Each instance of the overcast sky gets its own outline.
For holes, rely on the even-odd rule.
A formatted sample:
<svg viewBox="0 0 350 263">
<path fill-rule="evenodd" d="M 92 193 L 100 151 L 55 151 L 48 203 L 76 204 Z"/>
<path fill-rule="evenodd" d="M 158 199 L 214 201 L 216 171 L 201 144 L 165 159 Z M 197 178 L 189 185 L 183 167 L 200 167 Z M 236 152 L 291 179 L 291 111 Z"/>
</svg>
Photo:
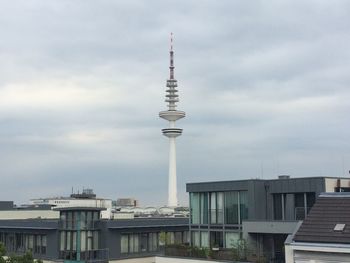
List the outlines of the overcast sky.
<svg viewBox="0 0 350 263">
<path fill-rule="evenodd" d="M 93 188 L 98 196 L 115 199 L 119 197 L 136 197 L 142 205 L 159 205 L 167 203 L 168 139 L 161 135 L 161 129 L 167 127 L 167 122 L 158 118 L 158 112 L 166 109 L 165 96 L 165 85 L 168 75 L 170 31 L 175 33 L 175 76 L 178 80 L 180 100 L 178 109 L 186 111 L 187 117 L 177 122 L 177 126 L 184 129 L 183 134 L 177 141 L 178 190 L 180 203 L 187 204 L 185 184 L 189 182 L 259 178 L 275 178 L 281 173 L 295 177 L 314 176 L 349 176 L 350 162 L 349 118 L 350 108 L 350 1 L 294 0 L 289 1 L 203 0 L 164 1 L 72 0 L 18 0 L 10 1 L 0 0 L 0 169 L 1 183 L 0 200 L 12 200 L 22 204 L 32 198 L 67 195 L 74 189 Z"/>
</svg>

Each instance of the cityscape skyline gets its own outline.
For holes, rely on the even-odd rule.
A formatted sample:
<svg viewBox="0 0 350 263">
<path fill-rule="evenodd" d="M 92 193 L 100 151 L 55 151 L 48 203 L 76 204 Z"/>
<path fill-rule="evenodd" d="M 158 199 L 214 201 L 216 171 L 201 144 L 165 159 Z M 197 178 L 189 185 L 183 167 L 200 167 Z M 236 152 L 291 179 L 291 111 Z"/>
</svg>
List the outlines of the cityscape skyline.
<svg viewBox="0 0 350 263">
<path fill-rule="evenodd" d="M 114 199 L 121 197 L 135 197 L 143 205 L 164 205 L 167 201 L 168 146 L 158 132 L 165 125 L 157 116 L 159 110 L 164 108 L 164 82 L 168 73 L 168 34 L 174 31 L 176 38 L 176 71 L 181 89 L 181 107 L 189 116 L 180 122 L 186 132 L 177 143 L 178 196 L 180 205 L 187 205 L 186 182 L 227 180 L 259 178 L 276 178 L 280 174 L 287 174 L 293 177 L 316 176 L 346 176 L 350 167 L 349 120 L 349 98 L 350 39 L 348 35 L 350 3 L 346 1 L 272 1 L 268 3 L 239 1 L 152 1 L 148 2 L 134 1 L 33 1 L 4 2 L 0 11 L 2 37 L 0 66 L 2 73 L 0 79 L 0 169 L 2 190 L 0 200 L 10 199 L 20 204 L 34 198 L 70 194 L 71 188 L 93 188 L 98 196 Z"/>
</svg>

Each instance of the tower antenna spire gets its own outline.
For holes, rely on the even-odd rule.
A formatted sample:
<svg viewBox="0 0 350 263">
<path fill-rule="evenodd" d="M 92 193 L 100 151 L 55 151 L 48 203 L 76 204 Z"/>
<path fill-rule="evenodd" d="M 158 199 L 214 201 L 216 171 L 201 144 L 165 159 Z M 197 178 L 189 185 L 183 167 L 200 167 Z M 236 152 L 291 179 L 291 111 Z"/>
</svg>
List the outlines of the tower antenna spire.
<svg viewBox="0 0 350 263">
<path fill-rule="evenodd" d="M 169 170 L 168 193 L 168 207 L 174 207 L 178 206 L 177 191 L 177 185 L 176 162 L 176 149 L 175 138 L 182 134 L 182 129 L 176 128 L 175 123 L 178 120 L 185 117 L 185 112 L 176 110 L 177 105 L 176 104 L 179 100 L 177 92 L 177 81 L 174 77 L 174 62 L 173 39 L 173 33 L 171 33 L 170 40 L 170 76 L 166 83 L 167 90 L 166 91 L 166 98 L 165 102 L 167 102 L 168 110 L 159 112 L 159 117 L 163 118 L 169 122 L 169 127 L 162 130 L 163 135 L 169 138 L 170 145 L 169 156 Z"/>
<path fill-rule="evenodd" d="M 170 68 L 169 66 L 170 72 L 170 79 L 174 79 L 174 59 L 173 42 L 173 34 L 171 31 L 170 40 Z"/>
</svg>

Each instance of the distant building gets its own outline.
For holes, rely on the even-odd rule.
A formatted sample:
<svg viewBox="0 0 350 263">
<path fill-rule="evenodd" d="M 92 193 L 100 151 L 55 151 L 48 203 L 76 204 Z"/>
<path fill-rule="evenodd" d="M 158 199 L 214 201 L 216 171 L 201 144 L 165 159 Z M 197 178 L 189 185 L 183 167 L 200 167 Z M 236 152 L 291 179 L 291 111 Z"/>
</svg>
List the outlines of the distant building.
<svg viewBox="0 0 350 263">
<path fill-rule="evenodd" d="M 321 262 L 340 262 L 338 263 L 350 262 L 350 193 L 322 193 L 319 197 L 307 217 L 296 232 L 288 238 L 285 245 L 286 257 L 286 263 L 303 262 L 308 262 L 312 263 Z"/>
<path fill-rule="evenodd" d="M 322 192 L 350 191 L 350 179 L 344 178 L 319 177 L 299 178 L 291 178 L 287 176 L 280 176 L 279 179 L 267 180 L 254 179 L 246 180 L 188 183 L 187 187 L 190 197 L 190 232 L 192 245 L 200 247 L 216 247 L 220 249 L 230 248 L 241 240 L 245 240 L 253 250 L 251 254 L 257 258 L 265 258 L 269 260 L 284 260 L 284 242 L 289 234 L 293 233 L 297 226 L 299 221 L 304 219 L 314 204 L 317 196 Z"/>
<path fill-rule="evenodd" d="M 83 189 L 82 193 L 73 193 L 68 197 L 56 197 L 48 198 L 30 199 L 30 206 L 48 206 L 60 208 L 63 207 L 88 207 L 105 208 L 101 213 L 101 218 L 111 218 L 112 208 L 112 200 L 110 199 L 99 198 L 94 194 L 92 189 Z"/>
<path fill-rule="evenodd" d="M 139 204 L 138 200 L 137 200 L 133 198 L 119 198 L 118 200 L 117 198 L 116 206 L 119 207 L 138 207 L 139 205 Z"/>
<path fill-rule="evenodd" d="M 188 228 L 188 218 L 142 218 L 115 220 L 107 219 L 101 219 L 101 212 L 104 208 L 94 207 L 69 207 L 60 207 L 53 211 L 47 211 L 57 213 L 57 217 L 49 219 L 35 218 L 22 214 L 22 218 L 10 219 L 5 219 L 0 217 L 0 242 L 4 243 L 9 254 L 21 254 L 29 250 L 32 250 L 34 257 L 40 259 L 54 261 L 106 262 L 119 259 L 150 256 L 154 256 L 160 254 L 161 234 L 162 232 L 166 233 L 168 243 L 185 243 L 189 242 Z M 46 211 L 35 211 L 37 213 Z"/>
<path fill-rule="evenodd" d="M 0 211 L 3 210 L 10 210 L 14 209 L 14 202 L 12 201 L 0 201 Z"/>
</svg>

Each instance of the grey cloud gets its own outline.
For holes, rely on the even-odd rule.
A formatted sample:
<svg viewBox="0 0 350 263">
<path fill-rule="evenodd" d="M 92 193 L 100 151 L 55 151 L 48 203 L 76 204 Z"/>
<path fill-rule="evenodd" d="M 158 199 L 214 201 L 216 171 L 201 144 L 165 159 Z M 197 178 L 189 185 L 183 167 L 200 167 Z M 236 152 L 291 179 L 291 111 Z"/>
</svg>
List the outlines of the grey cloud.
<svg viewBox="0 0 350 263">
<path fill-rule="evenodd" d="M 168 143 L 159 130 L 168 124 L 157 117 L 159 111 L 165 109 L 165 80 L 168 76 L 169 32 L 175 32 L 175 74 L 179 81 L 180 109 L 187 111 L 187 118 L 177 123 L 185 132 L 178 140 L 178 169 L 180 200 L 186 203 L 185 182 L 225 179 L 274 177 L 279 173 L 289 173 L 295 176 L 322 175 L 342 175 L 341 158 L 347 168 L 350 164 L 348 136 L 349 67 L 348 34 L 350 4 L 346 1 L 237 1 L 107 1 L 61 1 L 25 0 L 2 3 L 0 14 L 0 29 L 2 36 L 0 47 L 0 143 L 1 173 L 6 189 L 20 188 L 21 195 L 9 191 L 0 193 L 0 198 L 21 201 L 40 196 L 68 194 L 72 186 L 76 187 L 89 186 L 95 188 L 99 195 L 109 197 L 134 196 L 147 204 L 166 202 Z M 148 185 L 149 177 L 155 180 L 153 185 Z M 160 193 L 155 195 L 153 187 Z"/>
</svg>

